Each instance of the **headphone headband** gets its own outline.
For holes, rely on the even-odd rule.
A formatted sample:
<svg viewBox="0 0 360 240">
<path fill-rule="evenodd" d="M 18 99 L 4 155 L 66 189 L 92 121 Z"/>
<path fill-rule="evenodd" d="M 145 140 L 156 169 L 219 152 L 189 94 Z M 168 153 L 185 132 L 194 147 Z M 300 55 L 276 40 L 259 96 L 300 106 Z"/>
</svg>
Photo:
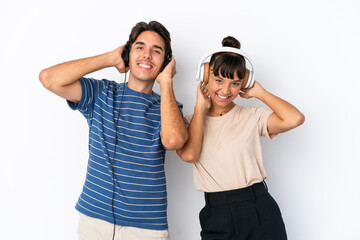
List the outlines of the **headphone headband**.
<svg viewBox="0 0 360 240">
<path fill-rule="evenodd" d="M 253 86 L 254 82 L 254 67 L 252 62 L 248 54 L 241 50 L 236 48 L 230 47 L 224 47 L 217 49 L 214 51 L 212 51 L 204 56 L 201 60 L 199 64 L 197 69 L 196 80 L 198 81 L 202 81 L 204 73 L 203 68 L 203 66 L 213 54 L 221 52 L 226 52 L 239 54 L 239 55 L 243 56 L 250 66 L 249 73 L 249 77 L 246 85 L 245 88 L 250 88 Z"/>
</svg>

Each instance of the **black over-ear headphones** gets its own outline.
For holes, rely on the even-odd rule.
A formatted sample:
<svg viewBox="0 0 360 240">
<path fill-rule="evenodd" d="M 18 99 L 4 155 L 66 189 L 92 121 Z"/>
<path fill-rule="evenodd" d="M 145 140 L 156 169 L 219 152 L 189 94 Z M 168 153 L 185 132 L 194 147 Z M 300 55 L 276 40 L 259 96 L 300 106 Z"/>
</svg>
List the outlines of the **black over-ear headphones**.
<svg viewBox="0 0 360 240">
<path fill-rule="evenodd" d="M 125 67 L 129 67 L 129 56 L 131 48 L 131 44 L 130 41 L 127 41 L 127 42 L 122 53 L 122 58 L 125 64 Z M 172 51 L 170 50 L 168 54 L 165 58 L 163 65 L 161 69 L 161 71 L 168 65 L 171 60 L 172 56 Z"/>
</svg>

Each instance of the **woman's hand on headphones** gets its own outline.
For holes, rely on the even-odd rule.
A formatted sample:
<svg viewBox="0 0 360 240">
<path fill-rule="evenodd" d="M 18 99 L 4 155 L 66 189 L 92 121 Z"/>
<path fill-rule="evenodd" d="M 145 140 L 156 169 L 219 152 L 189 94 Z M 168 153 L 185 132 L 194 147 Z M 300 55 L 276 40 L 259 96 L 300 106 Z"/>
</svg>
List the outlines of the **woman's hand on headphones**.
<svg viewBox="0 0 360 240">
<path fill-rule="evenodd" d="M 240 94 L 239 92 L 240 97 L 247 99 L 252 98 L 252 97 L 259 98 L 261 95 L 265 90 L 257 81 L 254 81 L 254 86 L 248 89 L 241 89 Z"/>
<path fill-rule="evenodd" d="M 125 45 L 123 45 L 115 49 L 111 52 L 114 59 L 114 66 L 120 73 L 124 73 L 128 72 L 130 68 L 129 67 L 125 67 L 125 64 L 121 56 L 124 49 Z"/>
<path fill-rule="evenodd" d="M 199 83 L 197 89 L 197 95 L 195 108 L 197 108 L 204 113 L 209 110 L 211 106 L 211 102 L 210 95 L 207 88 L 207 84 L 203 81 Z"/>
<path fill-rule="evenodd" d="M 165 79 L 165 82 L 167 78 L 170 82 L 175 75 L 176 73 L 176 62 L 174 56 L 172 56 L 171 60 L 166 66 L 159 74 L 156 78 L 156 80 L 160 85 Z"/>
</svg>

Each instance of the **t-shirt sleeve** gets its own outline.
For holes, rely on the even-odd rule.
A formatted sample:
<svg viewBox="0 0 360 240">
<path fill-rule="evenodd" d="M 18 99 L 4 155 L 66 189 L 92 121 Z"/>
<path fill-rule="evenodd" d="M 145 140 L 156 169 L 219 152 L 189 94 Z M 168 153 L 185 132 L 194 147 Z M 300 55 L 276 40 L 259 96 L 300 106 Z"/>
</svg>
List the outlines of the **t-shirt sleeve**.
<svg viewBox="0 0 360 240">
<path fill-rule="evenodd" d="M 183 111 L 182 110 L 183 108 L 183 104 L 181 103 L 176 101 L 178 107 L 182 116 L 183 116 Z"/>
<path fill-rule="evenodd" d="M 188 127 L 193 116 L 193 114 L 189 114 L 191 115 L 186 115 L 184 118 L 184 119 L 186 126 L 187 127 Z"/>
<path fill-rule="evenodd" d="M 275 139 L 278 134 L 269 134 L 267 127 L 267 123 L 269 116 L 274 112 L 270 109 L 269 109 L 261 107 L 252 107 L 253 112 L 254 116 L 257 121 L 257 125 L 260 137 L 261 136 L 263 136 L 270 139 Z"/>
<path fill-rule="evenodd" d="M 91 117 L 93 112 L 95 100 L 99 95 L 100 92 L 104 85 L 103 82 L 95 79 L 81 77 L 79 81 L 81 85 L 82 93 L 81 98 L 79 103 L 77 103 L 67 100 L 68 105 L 72 110 L 76 110 L 80 111 L 88 120 Z"/>
</svg>

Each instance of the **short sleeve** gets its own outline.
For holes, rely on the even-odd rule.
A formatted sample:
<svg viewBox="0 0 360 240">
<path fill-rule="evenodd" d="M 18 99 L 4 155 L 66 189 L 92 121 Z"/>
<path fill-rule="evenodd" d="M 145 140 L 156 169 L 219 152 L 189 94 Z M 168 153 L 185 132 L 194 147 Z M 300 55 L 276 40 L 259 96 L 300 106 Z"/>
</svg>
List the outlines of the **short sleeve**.
<svg viewBox="0 0 360 240">
<path fill-rule="evenodd" d="M 187 127 L 188 127 L 193 116 L 193 114 L 192 114 L 185 116 L 184 119 L 186 126 Z"/>
<path fill-rule="evenodd" d="M 183 105 L 182 103 L 176 101 L 177 105 L 182 116 L 183 116 L 183 111 L 182 113 Z"/>
<path fill-rule="evenodd" d="M 260 137 L 261 136 L 263 136 L 270 139 L 275 139 L 278 134 L 269 134 L 267 127 L 267 125 L 268 119 L 273 112 L 271 109 L 269 109 L 261 107 L 252 107 L 252 112 L 253 110 L 254 117 L 257 122 L 257 125 Z"/>
<path fill-rule="evenodd" d="M 88 120 L 92 115 L 92 113 L 94 106 L 95 98 L 99 97 L 99 93 L 104 86 L 103 82 L 95 79 L 81 77 L 79 81 L 81 85 L 82 93 L 81 98 L 79 103 L 77 103 L 67 100 L 68 105 L 72 110 L 76 110 L 80 111 Z"/>
</svg>

